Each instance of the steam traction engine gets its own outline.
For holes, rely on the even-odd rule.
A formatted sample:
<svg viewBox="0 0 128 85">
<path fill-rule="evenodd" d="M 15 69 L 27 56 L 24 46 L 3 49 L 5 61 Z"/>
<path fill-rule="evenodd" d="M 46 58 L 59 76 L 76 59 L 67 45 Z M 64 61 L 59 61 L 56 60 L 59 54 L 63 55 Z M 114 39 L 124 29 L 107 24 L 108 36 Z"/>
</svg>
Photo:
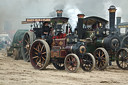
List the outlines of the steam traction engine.
<svg viewBox="0 0 128 85">
<path fill-rule="evenodd" d="M 62 17 L 62 10 L 58 10 L 57 13 L 58 17 L 50 18 L 49 24 L 50 23 L 52 28 L 50 28 L 55 30 L 50 30 L 50 32 L 48 34 L 44 35 L 44 33 L 42 34 L 39 32 L 44 32 L 44 29 L 46 28 L 35 28 L 36 32 L 35 33 L 36 37 L 39 36 L 39 38 L 36 38 L 34 42 L 32 43 L 30 51 L 30 60 L 33 67 L 37 69 L 45 69 L 50 63 L 54 63 L 53 64 L 56 69 L 62 70 L 66 69 L 69 72 L 75 72 L 78 70 L 79 66 L 85 71 L 90 71 L 94 68 L 95 64 L 95 60 L 93 55 L 90 53 L 86 53 L 86 42 L 80 42 L 78 36 L 79 35 L 77 35 L 71 31 L 71 27 L 68 22 L 68 18 L 64 17 Z M 40 36 L 38 35 L 41 34 Z"/>
<path fill-rule="evenodd" d="M 81 17 L 78 18 L 78 24 L 76 30 L 78 34 L 80 39 L 86 41 L 88 41 L 87 46 L 87 52 L 90 52 L 94 54 L 96 62 L 96 67 L 101 70 L 105 69 L 108 65 L 109 63 L 111 66 L 111 61 L 112 61 L 116 60 L 117 66 L 123 69 L 127 69 L 128 67 L 128 61 L 127 63 L 128 55 L 128 49 L 126 48 L 121 48 L 121 38 L 118 33 L 117 29 L 115 27 L 115 13 L 116 9 L 115 6 L 110 6 L 109 10 L 110 14 L 110 19 L 109 17 L 110 23 L 109 22 L 110 29 L 106 29 L 107 21 L 101 18 L 97 17 L 94 16 L 85 18 Z"/>
<path fill-rule="evenodd" d="M 121 42 L 121 47 L 124 48 L 128 48 L 128 22 L 125 22 L 121 23 L 121 17 L 117 17 L 117 27 L 120 32 L 120 35 L 122 39 Z M 119 63 L 120 68 L 124 69 L 128 69 L 128 57 L 126 56 L 122 57 L 121 56 L 121 60 L 122 62 L 120 63 L 124 63 L 125 67 L 126 68 L 122 68 L 122 65 L 121 67 Z M 123 29 L 125 32 L 122 32 Z"/>
</svg>

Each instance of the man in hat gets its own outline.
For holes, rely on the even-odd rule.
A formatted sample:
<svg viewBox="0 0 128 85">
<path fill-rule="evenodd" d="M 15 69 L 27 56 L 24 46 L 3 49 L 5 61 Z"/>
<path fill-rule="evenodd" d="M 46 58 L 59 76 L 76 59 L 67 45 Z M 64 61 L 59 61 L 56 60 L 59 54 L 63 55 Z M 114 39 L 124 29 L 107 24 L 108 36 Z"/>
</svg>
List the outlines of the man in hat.
<svg viewBox="0 0 128 85">
<path fill-rule="evenodd" d="M 45 35 L 49 35 L 50 31 L 49 23 L 48 22 L 44 22 L 43 25 L 43 34 Z"/>
</svg>

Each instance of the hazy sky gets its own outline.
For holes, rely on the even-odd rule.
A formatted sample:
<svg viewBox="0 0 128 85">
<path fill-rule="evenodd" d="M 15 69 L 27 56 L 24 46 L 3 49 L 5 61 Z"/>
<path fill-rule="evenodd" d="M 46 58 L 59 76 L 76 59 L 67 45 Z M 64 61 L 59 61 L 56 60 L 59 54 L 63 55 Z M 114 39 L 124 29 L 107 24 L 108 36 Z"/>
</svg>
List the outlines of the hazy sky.
<svg viewBox="0 0 128 85">
<path fill-rule="evenodd" d="M 124 21 L 128 21 L 128 9 L 127 11 L 128 4 L 128 0 L 0 0 L 0 29 L 6 28 L 11 29 L 19 29 L 23 28 L 23 24 L 22 26 L 21 21 L 25 20 L 26 17 L 35 17 L 39 16 L 40 17 L 51 16 L 55 16 L 55 10 L 58 9 L 63 9 L 64 11 L 64 16 L 70 17 L 71 18 L 70 21 L 72 25 L 75 25 L 76 22 L 71 22 L 77 20 L 77 17 L 76 17 L 78 13 L 83 13 L 87 16 L 99 16 L 108 20 L 108 9 L 110 5 L 115 5 L 117 7 L 117 11 L 116 16 L 121 16 L 123 20 Z"/>
</svg>

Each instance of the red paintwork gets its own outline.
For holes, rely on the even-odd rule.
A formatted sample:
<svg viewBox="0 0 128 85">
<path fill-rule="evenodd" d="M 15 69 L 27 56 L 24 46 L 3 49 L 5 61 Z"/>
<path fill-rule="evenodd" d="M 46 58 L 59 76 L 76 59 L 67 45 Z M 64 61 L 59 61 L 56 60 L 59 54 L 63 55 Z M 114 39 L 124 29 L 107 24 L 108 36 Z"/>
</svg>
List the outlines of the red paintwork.
<svg viewBox="0 0 128 85">
<path fill-rule="evenodd" d="M 58 39 L 65 38 L 66 37 L 66 33 L 61 33 L 56 36 L 53 36 L 53 39 Z"/>
</svg>

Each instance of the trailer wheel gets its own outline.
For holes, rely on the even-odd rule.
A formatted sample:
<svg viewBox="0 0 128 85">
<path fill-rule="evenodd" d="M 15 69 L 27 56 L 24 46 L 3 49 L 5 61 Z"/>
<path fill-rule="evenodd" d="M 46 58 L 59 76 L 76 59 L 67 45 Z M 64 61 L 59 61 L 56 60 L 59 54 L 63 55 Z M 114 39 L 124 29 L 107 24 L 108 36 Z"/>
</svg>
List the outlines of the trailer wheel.
<svg viewBox="0 0 128 85">
<path fill-rule="evenodd" d="M 23 45 L 22 49 L 23 53 L 22 52 L 23 56 L 23 60 L 29 62 L 27 61 L 31 61 L 30 60 L 29 54 L 31 45 L 34 39 L 34 37 L 33 39 L 34 33 L 32 32 L 29 32 L 25 33 L 23 40 Z"/>
<path fill-rule="evenodd" d="M 103 48 L 97 48 L 94 53 L 95 58 L 96 62 L 96 68 L 100 69 L 98 70 L 103 70 L 108 66 L 109 60 L 109 56 L 107 51 Z"/>
<path fill-rule="evenodd" d="M 30 54 L 30 59 L 32 66 L 36 69 L 45 69 L 46 67 L 49 63 L 50 59 L 50 50 L 49 46 L 46 41 L 39 39 L 35 41 L 34 42 L 31 47 Z"/>
<path fill-rule="evenodd" d="M 14 48 L 13 53 L 13 58 L 14 60 L 18 60 L 20 57 L 20 49 L 18 48 Z"/>
<path fill-rule="evenodd" d="M 86 53 L 81 60 L 81 68 L 85 71 L 92 71 L 94 69 L 95 65 L 95 60 L 94 56 L 90 53 Z"/>
<path fill-rule="evenodd" d="M 124 70 L 128 70 L 128 49 L 127 48 L 124 48 L 120 49 L 117 53 L 117 57 L 116 62 L 118 67 Z"/>
<path fill-rule="evenodd" d="M 76 54 L 70 53 L 72 54 L 68 54 L 65 59 L 64 61 L 65 69 L 66 70 L 69 72 L 73 72 L 73 73 L 77 72 L 78 69 L 80 65 L 80 62 L 78 56 Z"/>
</svg>

